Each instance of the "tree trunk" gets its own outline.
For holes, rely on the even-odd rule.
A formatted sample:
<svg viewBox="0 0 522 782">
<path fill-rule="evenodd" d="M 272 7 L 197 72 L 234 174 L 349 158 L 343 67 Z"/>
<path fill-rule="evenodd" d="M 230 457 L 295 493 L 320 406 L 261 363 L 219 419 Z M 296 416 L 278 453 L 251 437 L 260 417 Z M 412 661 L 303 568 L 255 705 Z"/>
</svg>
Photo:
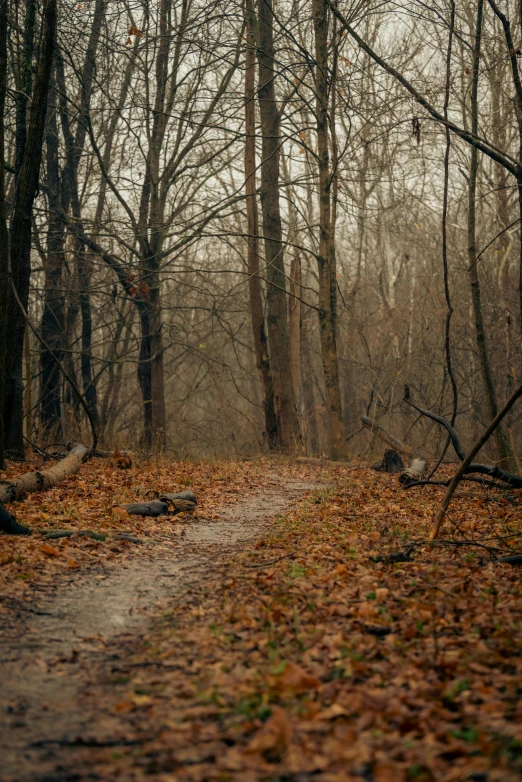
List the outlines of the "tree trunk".
<svg viewBox="0 0 522 782">
<path fill-rule="evenodd" d="M 258 48 L 259 80 L 258 95 L 262 132 L 261 199 L 267 273 L 267 319 L 274 394 L 274 408 L 277 416 L 279 446 L 284 450 L 293 450 L 298 446 L 300 439 L 297 415 L 289 368 L 290 362 L 287 317 L 287 303 L 282 232 L 279 197 L 280 117 L 275 95 L 275 56 L 273 34 L 273 13 L 272 0 L 258 0 Z"/>
<path fill-rule="evenodd" d="M 161 450 L 166 446 L 166 415 L 164 369 L 164 355 L 162 329 L 161 301 L 160 280 L 156 255 L 149 265 L 155 270 L 149 277 L 150 283 L 150 299 L 147 303 L 149 314 L 151 362 L 151 392 L 152 414 L 152 431 L 154 448 Z"/>
<path fill-rule="evenodd" d="M 153 445 L 152 389 L 151 356 L 150 323 L 148 308 L 143 304 L 139 307 L 140 325 L 141 332 L 140 341 L 140 346 L 138 366 L 138 379 L 142 396 L 143 414 L 143 428 L 142 443 L 145 448 L 150 449 Z"/>
<path fill-rule="evenodd" d="M 7 2 L 0 2 L 0 367 L 6 367 L 8 323 L 7 317 L 9 296 L 8 267 L 8 233 L 6 215 L 5 190 L 5 152 L 4 148 L 5 138 L 5 104 L 7 81 Z M 3 370 L 0 374 L 0 469 L 4 469 L 4 450 L 5 430 L 3 413 L 6 385 L 6 376 Z"/>
<path fill-rule="evenodd" d="M 92 267 L 91 258 L 86 254 L 84 244 L 78 243 L 77 260 L 81 322 L 81 366 L 82 386 L 87 406 L 91 414 L 94 427 L 99 430 L 99 421 L 97 389 L 92 363 L 92 312 L 90 290 Z M 91 31 L 81 78 L 81 96 L 80 103 L 81 111 L 76 128 L 73 151 L 75 188 L 78 193 L 77 178 L 78 168 L 85 142 L 88 125 L 96 56 L 105 10 L 105 0 L 96 0 Z M 73 211 L 75 217 L 80 217 L 80 206 L 77 196 L 73 201 Z"/>
<path fill-rule="evenodd" d="M 483 314 L 476 245 L 476 196 L 478 165 L 478 149 L 471 145 L 470 171 L 468 197 L 468 271 L 470 281 L 476 339 L 483 382 L 489 416 L 491 420 L 495 418 L 498 412 L 496 393 L 489 359 Z M 478 87 L 483 17 L 483 0 L 478 0 L 474 52 L 471 98 L 471 130 L 474 135 L 478 136 Z M 502 467 L 510 471 L 516 471 L 517 467 L 504 429 L 500 424 L 495 430 L 499 461 Z"/>
<path fill-rule="evenodd" d="M 245 190 L 248 234 L 247 265 L 249 277 L 249 292 L 251 317 L 256 363 L 261 382 L 262 391 L 266 441 L 270 450 L 277 445 L 277 421 L 274 406 L 274 394 L 263 308 L 261 282 L 259 270 L 259 226 L 256 187 L 255 80 L 255 12 L 253 0 L 246 0 L 247 46 L 245 56 Z"/>
<path fill-rule="evenodd" d="M 38 66 L 35 81 L 25 145 L 16 187 L 10 234 L 10 266 L 12 281 L 23 306 L 27 309 L 30 273 L 31 221 L 33 203 L 37 192 L 47 105 L 47 96 L 51 74 L 56 33 L 57 13 L 56 0 L 46 0 L 42 10 L 42 31 Z M 24 453 L 23 430 L 23 391 L 22 372 L 25 319 L 15 298 L 11 294 L 8 310 L 10 337 L 8 359 L 6 363 L 8 388 L 4 408 L 4 419 L 7 425 L 6 448 L 14 457 L 23 458 Z"/>
<path fill-rule="evenodd" d="M 85 247 L 80 242 L 77 253 L 78 280 L 79 284 L 79 298 L 81 318 L 81 360 L 80 360 L 83 394 L 88 408 L 91 414 L 94 428 L 99 430 L 99 420 L 97 387 L 92 364 L 92 312 L 90 292 L 90 284 L 92 272 L 92 265 L 90 256 L 86 254 Z"/>
<path fill-rule="evenodd" d="M 342 413 L 336 335 L 337 293 L 334 224 L 332 219 L 334 206 L 332 196 L 332 187 L 333 175 L 330 170 L 328 135 L 328 5 L 326 0 L 313 0 L 313 15 L 315 38 L 315 59 L 316 127 L 317 133 L 319 181 L 318 186 L 320 231 L 318 261 L 319 285 L 319 309 L 321 348 L 324 372 L 326 401 L 330 428 L 331 458 L 335 460 L 345 458 L 347 454 Z"/>
<path fill-rule="evenodd" d="M 166 442 L 166 418 L 162 332 L 161 295 L 161 281 L 158 257 L 163 245 L 163 227 L 165 203 L 165 196 L 161 193 L 160 170 L 161 153 L 167 125 L 166 101 L 169 57 L 172 38 L 171 13 L 173 0 L 161 0 L 159 14 L 159 32 L 155 74 L 155 92 L 153 118 L 139 209 L 138 240 L 142 255 L 144 278 L 138 282 L 145 312 L 140 311 L 140 320 L 142 327 L 138 375 L 143 397 L 144 415 L 144 440 L 147 447 L 163 449 Z"/>
<path fill-rule="evenodd" d="M 34 43 L 36 19 L 36 0 L 26 0 L 22 52 L 22 56 L 17 80 L 16 109 L 15 167 L 15 176 L 18 177 L 22 164 L 27 136 L 27 106 L 32 92 L 33 62 Z"/>
<path fill-rule="evenodd" d="M 43 437 L 59 442 L 63 438 L 61 408 L 61 372 L 53 354 L 61 362 L 63 358 L 65 333 L 64 329 L 65 308 L 62 273 L 65 245 L 65 226 L 62 217 L 61 188 L 59 165 L 59 145 L 56 115 L 56 90 L 53 78 L 50 85 L 46 129 L 47 177 L 48 207 L 47 255 L 44 259 L 44 303 L 41 324 L 42 337 L 50 350 L 42 346 L 40 350 L 40 418 Z"/>
<path fill-rule="evenodd" d="M 92 311 L 90 297 L 91 261 L 88 256 L 83 242 L 75 235 L 74 242 L 78 283 L 78 299 L 81 318 L 81 345 L 80 368 L 83 393 L 95 430 L 99 430 L 99 417 L 96 385 L 92 365 Z M 85 139 L 85 133 L 73 135 L 71 127 L 66 92 L 66 83 L 62 58 L 57 58 L 57 77 L 60 94 L 60 109 L 62 129 L 64 137 L 66 161 L 63 173 L 63 193 L 62 220 L 66 220 L 67 210 L 71 209 L 76 224 L 81 228 L 82 224 L 81 206 L 78 191 L 78 163 L 82 148 L 78 150 L 77 143 L 83 146 Z M 89 84 L 90 61 L 94 55 L 91 49 L 92 35 L 83 71 Z M 89 85 L 89 93 L 83 93 L 84 111 L 88 111 L 91 87 Z"/>
<path fill-rule="evenodd" d="M 293 391 L 296 404 L 299 410 L 301 370 L 301 274 L 301 257 L 297 248 L 294 248 L 290 274 L 289 295 L 289 336 L 290 358 L 290 369 Z"/>
</svg>

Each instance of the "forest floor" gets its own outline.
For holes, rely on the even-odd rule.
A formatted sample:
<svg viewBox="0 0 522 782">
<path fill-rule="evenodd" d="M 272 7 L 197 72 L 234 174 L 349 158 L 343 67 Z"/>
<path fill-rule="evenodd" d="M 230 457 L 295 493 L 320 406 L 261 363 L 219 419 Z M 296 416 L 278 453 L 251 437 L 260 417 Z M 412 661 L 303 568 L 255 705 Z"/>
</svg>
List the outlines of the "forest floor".
<svg viewBox="0 0 522 782">
<path fill-rule="evenodd" d="M 503 492 L 463 483 L 450 509 L 441 540 L 435 546 L 425 541 L 442 490 L 434 486 L 402 490 L 395 477 L 348 465 L 339 469 L 263 459 L 251 462 L 181 463 L 135 461 L 129 470 L 118 469 L 118 460 L 94 460 L 58 487 L 10 506 L 20 521 L 36 530 L 30 538 L 0 537 L 0 781 L 7 782 L 66 782 L 94 780 L 242 781 L 397 782 L 412 780 L 509 782 L 522 779 L 522 589 L 517 568 L 497 562 L 498 553 L 522 551 L 522 500 L 519 492 Z M 197 513 L 156 519 L 129 517 L 117 504 L 135 500 L 140 487 L 170 492 L 190 488 L 198 497 Z M 81 536 L 49 541 L 43 534 L 56 528 L 98 531 L 101 541 Z M 406 552 L 401 561 L 377 560 L 397 551 Z M 10 467 L 8 477 L 28 469 L 28 464 Z"/>
</svg>

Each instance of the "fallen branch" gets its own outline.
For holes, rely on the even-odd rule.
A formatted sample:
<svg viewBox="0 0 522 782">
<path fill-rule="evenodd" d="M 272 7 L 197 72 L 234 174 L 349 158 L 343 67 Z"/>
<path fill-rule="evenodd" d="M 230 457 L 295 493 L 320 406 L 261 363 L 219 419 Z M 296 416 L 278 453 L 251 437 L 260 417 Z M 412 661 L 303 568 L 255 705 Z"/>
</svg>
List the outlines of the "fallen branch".
<svg viewBox="0 0 522 782">
<path fill-rule="evenodd" d="M 297 457 L 296 460 L 297 463 L 329 467 L 327 466 L 343 467 L 345 468 L 356 469 L 350 466 L 348 462 L 342 461 L 336 461 L 325 459 L 313 457 Z"/>
<path fill-rule="evenodd" d="M 102 533 L 97 533 L 93 531 L 85 530 L 76 530 L 54 530 L 43 534 L 46 540 L 55 540 L 63 538 L 70 538 L 74 535 L 77 535 L 81 537 L 88 537 L 95 540 L 102 541 L 106 540 L 107 535 Z"/>
<path fill-rule="evenodd" d="M 389 563 L 412 562 L 412 553 L 416 547 L 416 543 L 407 547 L 406 549 L 397 551 L 386 555 L 379 555 L 371 556 L 370 560 L 376 563 L 382 562 L 383 563 Z"/>
<path fill-rule="evenodd" d="M 244 564 L 243 566 L 246 568 L 256 569 L 266 567 L 274 564 L 280 561 L 290 558 L 294 557 L 297 553 L 297 551 L 293 551 L 288 554 L 286 554 L 275 559 L 256 564 Z"/>
<path fill-rule="evenodd" d="M 448 487 L 452 479 L 437 481 L 436 480 L 424 480 L 414 481 L 403 485 L 404 490 L 405 489 L 427 485 L 441 486 Z M 477 483 L 482 486 L 490 488 L 506 489 L 506 486 L 501 483 L 497 483 L 484 478 L 474 478 L 476 477 L 466 475 L 462 480 L 464 481 Z"/>
<path fill-rule="evenodd" d="M 509 564 L 513 566 L 517 566 L 522 565 L 522 554 L 515 555 L 511 555 L 498 558 L 498 563 Z"/>
<path fill-rule="evenodd" d="M 373 420 L 365 416 L 361 416 L 361 421 L 364 427 L 369 429 L 374 432 L 386 443 L 397 451 L 401 451 L 411 457 L 415 456 L 412 448 L 388 432 L 379 424 Z"/>
</svg>

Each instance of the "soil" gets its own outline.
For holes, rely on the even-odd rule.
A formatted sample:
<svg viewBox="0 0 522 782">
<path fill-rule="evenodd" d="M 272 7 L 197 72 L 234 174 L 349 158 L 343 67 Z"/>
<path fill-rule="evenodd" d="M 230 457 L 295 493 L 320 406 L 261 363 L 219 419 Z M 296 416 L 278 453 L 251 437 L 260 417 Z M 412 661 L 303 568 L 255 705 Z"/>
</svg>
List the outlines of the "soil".
<svg viewBox="0 0 522 782">
<path fill-rule="evenodd" d="M 242 544 L 263 533 L 272 519 L 314 487 L 310 484 L 284 479 L 274 474 L 265 488 L 222 510 L 217 521 L 196 520 L 184 526 L 183 545 L 172 550 L 165 543 L 144 550 L 143 558 L 133 558 L 117 569 L 106 567 L 60 579 L 52 588 L 43 588 L 39 598 L 23 616 L 2 629 L 0 640 L 0 779 L 4 782 L 60 782 L 90 778 L 72 765 L 70 746 L 103 746 L 118 742 L 109 721 L 91 710 L 82 696 L 89 684 L 89 672 L 103 658 L 109 640 L 112 652 L 118 638 L 127 643 L 132 636 L 140 637 L 160 614 L 167 598 L 190 590 L 190 585 L 201 581 L 220 563 L 232 557 Z"/>
</svg>

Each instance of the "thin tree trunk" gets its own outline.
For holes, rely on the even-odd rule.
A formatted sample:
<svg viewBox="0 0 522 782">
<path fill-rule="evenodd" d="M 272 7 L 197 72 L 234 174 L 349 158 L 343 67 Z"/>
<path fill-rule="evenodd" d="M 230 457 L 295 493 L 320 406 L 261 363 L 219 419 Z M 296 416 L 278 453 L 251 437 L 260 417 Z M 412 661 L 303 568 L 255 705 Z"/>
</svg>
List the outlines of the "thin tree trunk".
<svg viewBox="0 0 522 782">
<path fill-rule="evenodd" d="M 160 157 L 168 119 L 165 109 L 167 90 L 169 56 L 172 38 L 171 12 L 173 0 L 161 0 L 159 12 L 159 33 L 155 75 L 155 93 L 152 129 L 146 163 L 146 170 L 142 187 L 139 216 L 139 234 L 138 238 L 143 260 L 143 272 L 146 289 L 142 297 L 147 316 L 140 312 L 142 328 L 138 374 L 142 391 L 145 417 L 144 426 L 144 437 L 147 447 L 164 448 L 166 441 L 166 418 L 162 329 L 161 284 L 158 256 L 162 249 L 165 200 L 160 193 Z M 148 330 L 143 330 L 146 322 Z"/>
<path fill-rule="evenodd" d="M 24 340 L 25 379 L 24 415 L 25 421 L 25 436 L 28 440 L 32 440 L 33 424 L 32 384 L 31 360 L 30 339 L 30 330 L 28 325 L 26 325 Z"/>
<path fill-rule="evenodd" d="M 138 365 L 138 379 L 142 395 L 143 415 L 143 434 L 142 443 L 145 448 L 150 448 L 154 446 L 153 429 L 152 400 L 151 346 L 150 342 L 150 325 L 148 309 L 143 304 L 139 309 L 141 331 L 140 346 Z"/>
<path fill-rule="evenodd" d="M 326 0 L 313 0 L 313 14 L 315 38 L 315 60 L 316 124 L 318 152 L 319 187 L 318 191 L 320 232 L 318 260 L 319 286 L 319 311 L 321 346 L 325 384 L 325 394 L 330 428 L 331 458 L 335 460 L 345 458 L 347 454 L 342 413 L 337 349 L 336 328 L 337 293 L 334 226 L 333 222 L 332 175 L 330 168 L 328 134 L 328 7 Z"/>
<path fill-rule="evenodd" d="M 290 363 L 287 317 L 287 302 L 283 244 L 279 197 L 279 160 L 281 139 L 280 132 L 280 117 L 275 95 L 275 55 L 273 35 L 273 13 L 272 0 L 258 0 L 258 54 L 259 76 L 258 97 L 260 112 L 262 133 L 261 200 L 267 272 L 267 317 L 274 395 L 274 404 L 278 425 L 279 446 L 284 450 L 294 450 L 299 443 L 300 437 L 295 402 L 289 369 Z"/>
<path fill-rule="evenodd" d="M 483 314 L 476 245 L 476 197 L 478 166 L 478 149 L 472 145 L 471 150 L 468 198 L 468 271 L 470 281 L 476 339 L 482 376 L 490 420 L 496 417 L 498 410 L 495 390 L 488 352 Z M 474 136 L 478 136 L 478 88 L 483 19 L 483 6 L 484 0 L 478 0 L 474 52 L 471 98 L 471 131 Z M 495 430 L 499 462 L 503 468 L 512 471 L 516 471 L 516 461 L 513 457 L 508 439 L 502 426 L 500 424 Z"/>
<path fill-rule="evenodd" d="M 246 0 L 247 46 L 245 56 L 245 188 L 248 238 L 247 261 L 251 318 L 257 369 L 260 377 L 262 390 L 266 440 L 269 448 L 274 448 L 277 444 L 277 420 L 275 415 L 273 386 L 265 325 L 259 264 L 259 225 L 256 186 L 256 152 L 255 115 L 255 10 L 253 0 Z"/>
<path fill-rule="evenodd" d="M 81 328 L 81 371 L 83 391 L 95 428 L 99 429 L 99 419 L 97 389 L 92 362 L 92 311 L 90 289 L 92 270 L 92 258 L 86 253 L 84 245 L 79 242 L 77 257 L 80 309 L 82 323 Z M 90 36 L 81 78 L 81 112 L 76 129 L 73 154 L 74 164 L 74 176 L 76 184 L 76 194 L 78 191 L 77 180 L 78 168 L 85 142 L 88 125 L 96 56 L 105 12 L 105 0 L 96 0 Z M 73 201 L 73 212 L 75 217 L 80 217 L 80 206 L 77 197 Z"/>
<path fill-rule="evenodd" d="M 299 410 L 301 370 L 301 278 L 302 271 L 301 266 L 301 255 L 295 247 L 291 265 L 289 291 L 289 315 L 290 367 L 293 391 L 297 406 Z"/>
<path fill-rule="evenodd" d="M 49 92 L 48 109 L 46 127 L 46 161 L 48 200 L 47 252 L 44 261 L 44 303 L 41 324 L 42 336 L 47 346 L 40 349 L 40 418 L 43 437 L 58 441 L 62 439 L 61 398 L 61 373 L 58 364 L 52 354 L 61 362 L 63 357 L 65 334 L 65 308 L 62 273 L 65 245 L 65 226 L 62 217 L 61 188 L 59 165 L 59 145 L 56 115 L 56 90 L 54 80 L 52 78 Z"/>
<path fill-rule="evenodd" d="M 78 284 L 78 297 L 81 320 L 81 350 L 80 365 L 83 393 L 95 430 L 99 428 L 99 418 L 96 385 L 92 365 L 92 312 L 90 296 L 91 260 L 87 256 L 84 244 L 76 235 L 74 239 Z M 67 212 L 70 206 L 76 224 L 81 227 L 82 223 L 81 207 L 78 192 L 78 150 L 71 128 L 67 101 L 65 75 L 62 58 L 57 58 L 57 79 L 60 92 L 60 109 L 62 129 L 64 137 L 66 161 L 63 173 L 63 194 L 62 219 L 66 219 Z M 80 142 L 83 146 L 86 134 L 80 134 Z M 83 69 L 88 71 L 87 65 L 88 59 Z M 90 99 L 90 94 L 83 99 Z"/>
</svg>

